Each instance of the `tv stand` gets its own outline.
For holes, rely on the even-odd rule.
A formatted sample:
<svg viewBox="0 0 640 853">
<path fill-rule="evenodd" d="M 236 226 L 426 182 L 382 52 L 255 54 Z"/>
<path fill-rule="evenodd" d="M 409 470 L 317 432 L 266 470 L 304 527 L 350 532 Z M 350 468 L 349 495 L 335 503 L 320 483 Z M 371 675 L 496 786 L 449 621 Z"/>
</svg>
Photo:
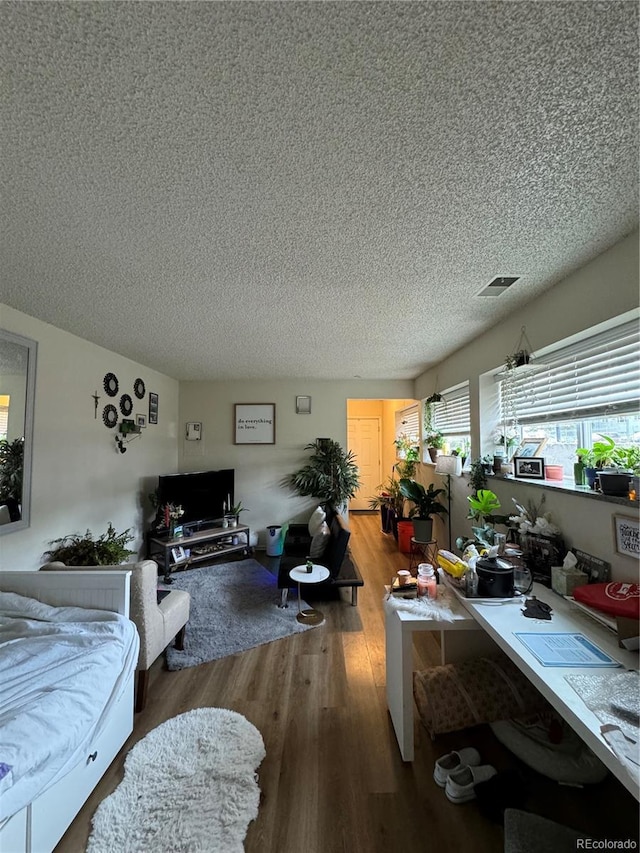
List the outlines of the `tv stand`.
<svg viewBox="0 0 640 853">
<path fill-rule="evenodd" d="M 195 532 L 190 535 L 173 538 L 153 532 L 148 535 L 147 544 L 147 557 L 156 561 L 167 579 L 172 571 L 185 569 L 212 559 L 218 559 L 232 553 L 250 554 L 250 528 L 245 525 L 223 528 L 218 521 L 206 522 L 213 525 L 210 529 Z M 190 556 L 182 560 L 176 560 L 172 550 L 178 548 L 190 551 Z M 237 537 L 235 545 L 233 537 Z"/>
</svg>

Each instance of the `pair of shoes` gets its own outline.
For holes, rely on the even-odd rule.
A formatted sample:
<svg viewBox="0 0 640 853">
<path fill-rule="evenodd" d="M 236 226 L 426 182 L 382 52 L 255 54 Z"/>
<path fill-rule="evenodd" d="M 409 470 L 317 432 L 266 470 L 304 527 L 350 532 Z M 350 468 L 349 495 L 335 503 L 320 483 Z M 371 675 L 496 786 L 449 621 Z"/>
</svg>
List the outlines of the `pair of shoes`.
<svg viewBox="0 0 640 853">
<path fill-rule="evenodd" d="M 454 772 L 449 774 L 445 788 L 445 793 L 450 802 L 457 804 L 467 802 L 475 798 L 476 794 L 474 789 L 476 785 L 487 781 L 497 774 L 496 769 L 489 765 L 481 765 L 479 766 L 465 766 Z"/>
<path fill-rule="evenodd" d="M 450 773 L 457 771 L 466 766 L 475 766 L 480 764 L 481 760 L 480 755 L 476 749 L 472 747 L 467 747 L 457 751 L 453 751 L 442 757 L 435 762 L 433 778 L 437 785 L 443 788 L 445 787 Z"/>
</svg>

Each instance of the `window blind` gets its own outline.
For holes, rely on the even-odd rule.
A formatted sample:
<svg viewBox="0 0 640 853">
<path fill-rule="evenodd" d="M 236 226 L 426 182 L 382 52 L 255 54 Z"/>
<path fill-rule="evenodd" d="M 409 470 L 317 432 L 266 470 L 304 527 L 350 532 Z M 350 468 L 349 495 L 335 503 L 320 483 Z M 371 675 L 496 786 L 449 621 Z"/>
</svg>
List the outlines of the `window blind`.
<svg viewBox="0 0 640 853">
<path fill-rule="evenodd" d="M 406 435 L 410 440 L 418 444 L 420 439 L 419 414 L 419 407 L 417 403 L 409 407 L 395 412 L 395 434 L 397 439 L 402 434 Z"/>
<path fill-rule="evenodd" d="M 470 434 L 470 415 L 469 384 L 465 384 L 449 391 L 442 392 L 442 397 L 446 400 L 446 405 L 436 405 L 433 420 L 433 426 L 445 435 Z"/>
<path fill-rule="evenodd" d="M 640 327 L 637 321 L 631 321 L 544 356 L 544 363 L 537 371 L 501 377 L 501 415 L 507 421 L 514 413 L 520 424 L 577 420 L 636 413 L 640 406 L 640 362 L 639 357 Z"/>
</svg>

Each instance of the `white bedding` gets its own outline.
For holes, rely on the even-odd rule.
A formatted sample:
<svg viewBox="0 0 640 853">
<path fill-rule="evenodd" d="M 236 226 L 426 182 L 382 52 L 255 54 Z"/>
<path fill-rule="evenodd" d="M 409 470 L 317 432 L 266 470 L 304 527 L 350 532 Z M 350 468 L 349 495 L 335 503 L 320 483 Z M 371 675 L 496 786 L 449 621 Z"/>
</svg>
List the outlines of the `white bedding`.
<svg viewBox="0 0 640 853">
<path fill-rule="evenodd" d="M 21 809 L 73 768 L 90 742 L 102 729 L 110 708 L 118 699 L 137 663 L 139 639 L 135 625 L 125 617 L 112 612 L 74 607 L 53 607 L 14 593 L 0 592 L 0 821 Z"/>
</svg>

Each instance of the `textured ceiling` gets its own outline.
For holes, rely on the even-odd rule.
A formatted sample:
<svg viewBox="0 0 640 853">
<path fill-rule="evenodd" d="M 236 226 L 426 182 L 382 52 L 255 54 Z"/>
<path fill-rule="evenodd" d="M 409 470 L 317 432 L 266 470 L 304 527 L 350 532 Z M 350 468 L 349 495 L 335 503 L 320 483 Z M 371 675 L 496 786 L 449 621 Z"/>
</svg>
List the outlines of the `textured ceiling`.
<svg viewBox="0 0 640 853">
<path fill-rule="evenodd" d="M 2 2 L 0 6 L 1 103 L 0 108 L 0 301 L 177 378 L 412 378 L 628 234 L 638 224 L 638 4 L 634 2 L 525 2 L 298 3 Z M 474 297 L 497 274 L 523 277 L 498 300 Z"/>
</svg>

